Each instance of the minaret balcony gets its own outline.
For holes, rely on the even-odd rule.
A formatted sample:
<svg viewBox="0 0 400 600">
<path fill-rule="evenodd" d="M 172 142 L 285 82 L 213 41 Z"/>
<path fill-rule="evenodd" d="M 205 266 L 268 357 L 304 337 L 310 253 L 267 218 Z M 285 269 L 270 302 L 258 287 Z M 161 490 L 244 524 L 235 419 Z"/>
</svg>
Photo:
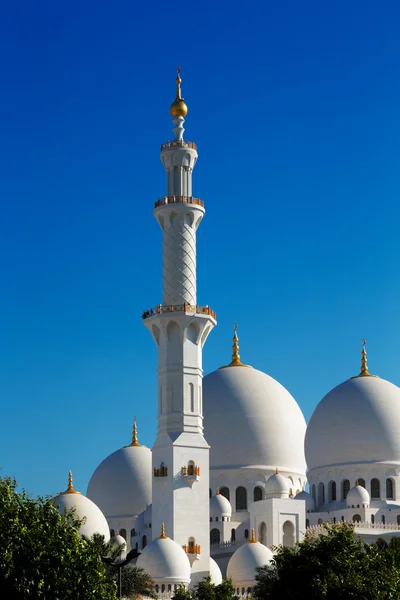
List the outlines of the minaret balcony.
<svg viewBox="0 0 400 600">
<path fill-rule="evenodd" d="M 154 204 L 155 208 L 165 205 L 176 204 L 190 204 L 199 206 L 204 208 L 204 202 L 198 198 L 190 196 L 181 196 L 166 196 L 157 200 Z"/>
<path fill-rule="evenodd" d="M 216 314 L 209 306 L 205 306 L 193 305 L 186 303 L 181 304 L 171 305 L 162 305 L 160 304 L 156 307 L 143 312 L 142 317 L 144 319 L 148 318 L 157 314 L 162 314 L 166 313 L 179 312 L 210 315 L 214 319 L 216 320 Z"/>
<path fill-rule="evenodd" d="M 197 151 L 197 147 L 195 143 L 191 141 L 186 141 L 182 139 L 177 139 L 179 140 L 167 141 L 168 142 L 162 144 L 161 147 L 161 151 L 166 150 L 170 148 L 182 147 L 185 148 L 190 148 Z"/>
<path fill-rule="evenodd" d="M 182 477 L 183 480 L 190 485 L 193 485 L 194 482 L 199 481 L 200 477 L 200 467 L 195 465 L 190 464 L 182 467 L 181 471 Z"/>
<path fill-rule="evenodd" d="M 192 565 L 194 561 L 200 559 L 201 553 L 201 549 L 199 544 L 192 544 L 186 545 L 186 543 L 183 547 L 183 549 L 188 556 L 190 562 Z"/>
<path fill-rule="evenodd" d="M 168 468 L 164 466 L 159 468 L 154 468 L 154 477 L 167 477 L 168 475 Z"/>
</svg>

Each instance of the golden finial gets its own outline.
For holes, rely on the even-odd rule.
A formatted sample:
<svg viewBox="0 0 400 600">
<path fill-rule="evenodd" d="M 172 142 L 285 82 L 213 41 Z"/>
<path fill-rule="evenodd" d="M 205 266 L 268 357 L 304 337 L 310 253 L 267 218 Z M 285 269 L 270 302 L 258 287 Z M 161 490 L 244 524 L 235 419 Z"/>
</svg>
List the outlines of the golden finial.
<svg viewBox="0 0 400 600">
<path fill-rule="evenodd" d="M 277 466 L 276 469 L 275 474 L 279 474 L 279 470 Z"/>
<path fill-rule="evenodd" d="M 79 494 L 81 493 L 75 490 L 74 491 L 73 484 L 72 475 L 72 471 L 69 471 L 68 480 L 68 486 L 66 491 L 62 492 L 61 491 L 61 495 L 68 494 Z"/>
<path fill-rule="evenodd" d="M 368 370 L 367 362 L 366 341 L 364 338 L 362 341 L 361 363 L 361 369 L 360 374 L 352 378 L 361 377 L 377 377 L 377 376 L 370 374 Z"/>
<path fill-rule="evenodd" d="M 176 96 L 175 101 L 171 104 L 170 109 L 170 114 L 174 117 L 185 117 L 188 111 L 188 109 L 181 95 L 181 84 L 180 69 L 180 65 L 177 68 L 176 86 L 177 86 L 176 92 Z"/>
<path fill-rule="evenodd" d="M 169 536 L 166 536 L 165 531 L 165 526 L 163 522 L 161 525 L 161 534 L 158 539 L 165 539 Z"/>
<path fill-rule="evenodd" d="M 247 543 L 256 543 L 257 541 L 255 537 L 255 530 L 256 529 L 252 528 L 251 533 L 251 538 L 249 542 Z"/>
<path fill-rule="evenodd" d="M 219 486 L 216 490 L 216 495 L 220 495 L 220 489 Z"/>
<path fill-rule="evenodd" d="M 356 482 L 356 486 L 360 486 L 359 481 L 357 478 Z"/>
<path fill-rule="evenodd" d="M 228 365 L 226 365 L 222 367 L 220 367 L 220 369 L 234 366 L 252 368 L 250 365 L 243 364 L 240 360 L 239 347 L 237 331 L 238 325 L 237 327 L 237 323 L 234 323 L 234 331 L 232 351 L 232 362 Z"/>
<path fill-rule="evenodd" d="M 134 420 L 132 434 L 132 441 L 130 445 L 130 446 L 134 446 L 139 447 L 140 445 L 138 441 L 137 428 L 136 420 L 136 416 L 135 415 Z"/>
</svg>

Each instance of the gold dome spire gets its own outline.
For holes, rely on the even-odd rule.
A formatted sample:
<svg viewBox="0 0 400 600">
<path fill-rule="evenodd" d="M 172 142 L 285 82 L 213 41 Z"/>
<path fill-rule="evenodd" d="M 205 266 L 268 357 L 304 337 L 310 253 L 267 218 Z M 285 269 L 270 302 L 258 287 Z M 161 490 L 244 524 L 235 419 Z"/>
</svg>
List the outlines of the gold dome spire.
<svg viewBox="0 0 400 600">
<path fill-rule="evenodd" d="M 359 374 L 352 378 L 360 377 L 364 377 L 368 376 L 377 377 L 377 376 L 371 374 L 368 369 L 367 362 L 366 341 L 364 338 L 362 341 L 361 363 L 361 370 Z"/>
<path fill-rule="evenodd" d="M 178 66 L 177 69 L 176 85 L 177 87 L 176 93 L 176 97 L 174 101 L 170 107 L 170 114 L 174 117 L 185 117 L 188 111 L 188 108 L 184 101 L 184 100 L 181 96 L 181 83 L 180 70 L 180 66 Z"/>
<path fill-rule="evenodd" d="M 138 447 L 141 446 L 138 441 L 137 428 L 136 420 L 136 416 L 134 416 L 134 421 L 132 433 L 132 441 L 130 445 L 130 446 L 134 446 Z"/>
<path fill-rule="evenodd" d="M 236 323 L 234 325 L 234 331 L 232 351 L 232 359 L 231 363 L 222 367 L 220 367 L 220 369 L 230 367 L 242 367 L 253 368 L 249 365 L 243 364 L 240 360 L 238 339 L 237 330 L 238 327 Z"/>
<path fill-rule="evenodd" d="M 73 484 L 72 475 L 72 471 L 69 471 L 68 480 L 68 486 L 66 491 L 62 492 L 61 491 L 61 495 L 68 494 L 79 494 L 81 493 L 75 490 L 74 491 Z"/>
<path fill-rule="evenodd" d="M 256 529 L 252 528 L 251 533 L 251 538 L 249 542 L 247 543 L 256 543 L 257 541 L 255 537 L 255 530 Z"/>
<path fill-rule="evenodd" d="M 168 537 L 165 533 L 165 526 L 163 522 L 161 525 L 161 534 L 158 539 L 166 539 Z"/>
</svg>

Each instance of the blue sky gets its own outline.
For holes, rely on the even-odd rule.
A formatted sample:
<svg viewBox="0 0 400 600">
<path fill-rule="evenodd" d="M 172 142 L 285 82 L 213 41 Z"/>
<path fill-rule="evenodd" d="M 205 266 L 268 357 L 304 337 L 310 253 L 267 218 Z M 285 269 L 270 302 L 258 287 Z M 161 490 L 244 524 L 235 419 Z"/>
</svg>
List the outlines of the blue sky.
<svg viewBox="0 0 400 600">
<path fill-rule="evenodd" d="M 152 215 L 153 202 L 165 193 L 165 177 L 159 158 L 159 145 L 172 137 L 169 106 L 174 98 L 175 65 L 182 65 L 183 94 L 189 107 L 185 137 L 198 143 L 199 158 L 194 174 L 194 194 L 204 200 L 207 213 L 198 234 L 198 301 L 216 309 L 218 322 L 204 349 L 204 371 L 209 372 L 230 361 L 233 322 L 238 321 L 242 360 L 277 378 L 297 399 L 307 419 L 319 400 L 334 386 L 359 371 L 361 338 L 367 337 L 370 370 L 399 385 L 399 239 L 400 49 L 398 2 L 290 2 L 191 2 L 179 9 L 167 3 L 77 2 L 3 3 L 0 9 L 0 201 L 0 391 L 1 413 L 0 466 L 33 494 L 52 494 L 66 488 L 68 470 L 73 469 L 76 488 L 84 492 L 93 470 L 110 452 L 130 442 L 133 415 L 137 415 L 141 443 L 152 446 L 156 430 L 156 348 L 141 320 L 141 313 L 161 300 L 161 233 Z"/>
</svg>

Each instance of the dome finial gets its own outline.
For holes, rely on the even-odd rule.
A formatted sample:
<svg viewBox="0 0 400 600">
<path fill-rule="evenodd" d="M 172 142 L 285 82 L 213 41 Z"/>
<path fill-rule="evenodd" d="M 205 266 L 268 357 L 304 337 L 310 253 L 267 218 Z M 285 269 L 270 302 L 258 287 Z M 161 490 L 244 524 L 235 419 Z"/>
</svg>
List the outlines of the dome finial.
<svg viewBox="0 0 400 600">
<path fill-rule="evenodd" d="M 275 474 L 279 474 L 279 470 L 277 466 L 276 469 Z"/>
<path fill-rule="evenodd" d="M 256 543 L 257 541 L 255 537 L 255 530 L 256 529 L 252 528 L 251 533 L 251 538 L 249 542 L 247 543 Z"/>
<path fill-rule="evenodd" d="M 158 539 L 166 539 L 167 537 L 165 533 L 165 528 L 164 521 L 161 525 L 161 534 Z"/>
<path fill-rule="evenodd" d="M 216 495 L 220 495 L 220 489 L 218 486 L 216 490 Z"/>
<path fill-rule="evenodd" d="M 239 346 L 237 331 L 238 327 L 237 323 L 234 323 L 234 331 L 232 351 L 232 360 L 230 364 L 220 368 L 232 367 L 234 366 L 251 368 L 253 368 L 249 365 L 244 364 L 240 361 Z"/>
<path fill-rule="evenodd" d="M 62 492 L 61 491 L 61 495 L 66 494 L 79 494 L 81 493 L 75 490 L 74 490 L 73 486 L 72 471 L 69 471 L 68 480 L 68 486 L 66 491 Z"/>
<path fill-rule="evenodd" d="M 174 117 L 185 117 L 188 111 L 188 109 L 181 95 L 181 84 L 180 69 L 180 65 L 177 68 L 176 87 L 177 85 L 176 93 L 176 97 L 174 101 L 170 107 L 170 114 Z"/>
<path fill-rule="evenodd" d="M 136 416 L 134 416 L 134 421 L 132 433 L 132 441 L 130 445 L 130 446 L 134 446 L 139 447 L 140 445 L 138 441 L 137 428 L 136 420 Z"/>
</svg>

